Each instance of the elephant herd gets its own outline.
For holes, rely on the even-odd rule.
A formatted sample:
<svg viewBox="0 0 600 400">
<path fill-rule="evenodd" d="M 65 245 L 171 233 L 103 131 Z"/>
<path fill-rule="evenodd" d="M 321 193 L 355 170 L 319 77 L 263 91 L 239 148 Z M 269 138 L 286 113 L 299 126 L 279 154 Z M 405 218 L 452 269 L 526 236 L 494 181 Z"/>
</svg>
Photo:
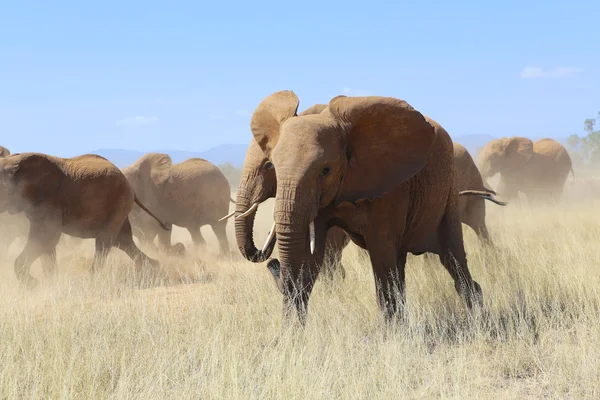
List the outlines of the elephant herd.
<svg viewBox="0 0 600 400">
<path fill-rule="evenodd" d="M 144 263 L 157 266 L 159 262 L 145 255 L 133 241 L 135 235 L 143 247 L 153 247 L 156 236 L 160 250 L 181 255 L 186 249 L 181 243 L 170 244 L 173 224 L 187 229 L 197 247 L 205 244 L 199 228 L 210 224 L 217 237 L 222 255 L 230 252 L 225 229 L 229 218 L 234 218 L 236 243 L 242 256 L 253 263 L 265 262 L 283 296 L 286 316 L 293 308 L 304 325 L 310 293 L 320 272 L 330 279 L 337 270 L 343 278 L 342 251 L 351 241 L 369 253 L 379 306 L 387 320 L 402 316 L 405 302 L 405 265 L 408 253 L 437 255 L 469 309 L 483 303 L 482 287 L 471 277 L 463 242 L 462 223 L 472 228 L 484 246 L 494 246 L 486 225 L 486 200 L 502 206 L 508 203 L 496 199 L 496 193 L 486 187 L 485 179 L 500 173 L 499 195 L 517 203 L 520 192 L 531 202 L 558 201 L 569 172 L 573 173 L 569 155 L 559 143 L 549 138 L 534 142 L 517 136 L 489 142 L 481 152 L 477 165 L 465 147 L 453 142 L 443 126 L 397 98 L 373 96 L 359 97 L 337 96 L 327 104 L 317 104 L 298 114 L 299 100 L 293 91 L 285 90 L 266 96 L 254 111 L 250 123 L 252 135 L 235 201 L 231 200 L 229 183 L 216 166 L 198 157 L 174 165 L 167 154 L 149 153 L 122 170 L 98 155 L 63 158 L 37 153 L 12 154 L 0 146 L 0 212 L 25 215 L 30 225 L 27 243 L 14 264 L 16 277 L 30 288 L 36 284 L 28 269 L 40 257 L 45 273 L 55 271 L 56 246 L 62 233 L 79 238 L 95 238 L 95 252 L 91 271 L 99 267 L 106 252 L 113 247 L 123 250 L 139 267 Z M 253 236 L 255 215 L 261 203 L 274 197 L 274 222 L 264 245 L 258 249 Z M 279 258 L 270 258 L 277 241 Z M 235 210 L 227 215 L 230 202 L 235 204 Z"/>
</svg>

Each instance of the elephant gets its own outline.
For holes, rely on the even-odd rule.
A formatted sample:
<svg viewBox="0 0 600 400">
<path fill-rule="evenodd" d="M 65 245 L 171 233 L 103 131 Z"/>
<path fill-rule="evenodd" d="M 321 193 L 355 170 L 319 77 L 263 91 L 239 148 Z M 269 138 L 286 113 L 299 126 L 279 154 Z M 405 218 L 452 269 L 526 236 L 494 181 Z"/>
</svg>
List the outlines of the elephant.
<svg viewBox="0 0 600 400">
<path fill-rule="evenodd" d="M 259 205 L 268 199 L 275 197 L 277 186 L 277 181 L 274 169 L 265 154 L 254 139 L 252 139 L 245 157 L 242 176 L 237 192 L 236 203 L 236 210 L 224 218 L 230 218 L 236 214 L 235 223 L 236 239 L 239 250 L 243 257 L 252 262 L 258 263 L 266 261 L 272 253 L 275 243 L 272 236 L 276 233 L 272 227 L 269 237 L 262 250 L 256 248 L 253 235 L 255 215 Z M 326 277 L 331 278 L 336 270 L 340 272 L 341 277 L 345 279 L 345 270 L 341 262 L 343 250 L 351 239 L 339 228 L 334 226 L 328 230 L 325 245 L 325 254 L 327 258 L 322 264 Z M 318 114 L 326 108 L 326 104 L 315 104 L 298 115 Z"/>
<path fill-rule="evenodd" d="M 14 263 L 15 273 L 20 282 L 29 288 L 34 288 L 38 281 L 29 274 L 31 264 L 41 256 L 45 276 L 52 275 L 56 270 L 56 247 L 62 233 L 84 239 L 95 238 L 95 252 L 91 267 L 92 272 L 96 271 L 111 248 L 116 247 L 123 251 L 134 261 L 138 270 L 144 262 L 158 268 L 158 261 L 147 257 L 134 243 L 128 215 L 134 203 L 156 218 L 140 201 L 120 170 L 105 158 L 97 155 L 87 154 L 71 158 L 62 158 L 40 153 L 16 153 L 0 160 L 0 211 L 7 211 L 12 214 L 23 212 L 29 221 L 30 227 L 27 243 Z M 161 222 L 165 231 L 171 229 Z"/>
<path fill-rule="evenodd" d="M 285 321 L 294 307 L 302 327 L 306 324 L 309 297 L 319 272 L 317 263 L 323 259 L 325 234 L 330 226 L 338 226 L 346 232 L 354 243 L 368 252 L 374 276 L 378 303 L 386 321 L 403 318 L 405 301 L 405 266 L 407 254 L 436 253 L 454 281 L 456 290 L 465 302 L 468 309 L 484 306 L 481 286 L 471 277 L 464 248 L 459 209 L 459 194 L 455 186 L 453 146 L 449 135 L 439 124 L 427 121 L 424 116 L 405 101 L 390 97 L 372 96 L 358 97 L 336 96 L 320 114 L 296 115 L 300 100 L 292 90 L 284 90 L 272 94 L 263 99 L 252 115 L 250 125 L 254 139 L 269 160 L 267 165 L 275 170 L 277 181 L 274 216 L 279 258 L 271 260 L 268 266 L 283 296 Z M 312 259 L 304 256 L 313 253 Z"/>
<path fill-rule="evenodd" d="M 130 166 L 123 169 L 123 173 L 141 201 L 148 205 L 159 218 L 169 226 L 175 225 L 188 229 L 196 247 L 206 245 L 200 229 L 203 225 L 210 224 L 219 242 L 221 253 L 228 256 L 230 250 L 226 232 L 227 221 L 219 221 L 219 217 L 228 212 L 230 201 L 234 202 L 231 198 L 231 190 L 228 180 L 216 166 L 203 158 L 191 158 L 174 165 L 170 156 L 162 153 L 147 153 Z M 185 248 L 180 242 L 171 247 L 171 232 L 161 229 L 157 222 L 141 211 L 139 207 L 134 206 L 130 214 L 134 235 L 147 245 L 153 246 L 154 238 L 158 236 L 160 249 L 181 254 Z"/>
<path fill-rule="evenodd" d="M 473 159 L 467 150 L 459 143 L 453 142 L 454 152 L 454 159 L 456 187 L 459 192 L 459 202 L 460 218 L 462 223 L 472 228 L 480 240 L 484 245 L 493 245 L 485 221 L 486 214 L 485 199 L 499 205 L 504 206 L 508 203 L 494 199 L 495 192 L 485 187 L 480 173 Z M 479 191 L 473 196 L 464 196 L 467 192 L 471 193 Z"/>
<path fill-rule="evenodd" d="M 24 238 L 27 236 L 29 228 L 29 224 L 26 218 L 21 214 L 12 215 L 7 212 L 2 212 L 0 215 L 0 253 L 5 254 L 13 242 L 17 238 Z M 0 159 L 8 156 L 12 153 L 6 147 L 0 146 Z"/>
<path fill-rule="evenodd" d="M 523 193 L 530 204 L 545 202 L 555 204 L 560 200 L 565 182 L 570 172 L 574 175 L 571 158 L 564 146 L 552 139 L 546 138 L 533 142 L 529 139 L 522 137 L 511 137 L 489 141 L 481 151 L 478 158 L 478 164 L 483 180 L 490 178 L 500 172 L 500 181 L 496 192 L 508 200 L 518 201 L 519 192 Z"/>
</svg>

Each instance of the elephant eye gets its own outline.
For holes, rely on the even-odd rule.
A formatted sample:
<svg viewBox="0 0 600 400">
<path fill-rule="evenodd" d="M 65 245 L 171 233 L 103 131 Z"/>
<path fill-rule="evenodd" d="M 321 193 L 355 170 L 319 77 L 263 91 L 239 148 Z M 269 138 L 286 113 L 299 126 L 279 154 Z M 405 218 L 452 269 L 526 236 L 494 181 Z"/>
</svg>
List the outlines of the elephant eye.
<svg viewBox="0 0 600 400">
<path fill-rule="evenodd" d="M 321 176 L 325 177 L 326 176 L 330 173 L 330 169 L 329 167 L 325 167 L 325 169 L 324 167 L 321 173 Z"/>
<path fill-rule="evenodd" d="M 269 161 L 267 161 L 264 166 L 264 167 L 266 170 L 273 169 L 274 167 L 274 165 Z"/>
</svg>

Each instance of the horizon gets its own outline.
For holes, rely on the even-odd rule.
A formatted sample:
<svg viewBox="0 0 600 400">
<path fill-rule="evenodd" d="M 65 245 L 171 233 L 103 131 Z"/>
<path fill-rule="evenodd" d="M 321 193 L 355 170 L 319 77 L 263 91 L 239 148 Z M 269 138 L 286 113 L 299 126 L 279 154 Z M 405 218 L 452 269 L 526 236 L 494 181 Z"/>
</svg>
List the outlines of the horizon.
<svg viewBox="0 0 600 400">
<path fill-rule="evenodd" d="M 183 8 L 152 3 L 109 1 L 98 5 L 63 2 L 59 4 L 15 3 L 4 8 L 0 33 L 6 39 L 3 45 L 4 58 L 12 61 L 0 65 L 0 119 L 4 145 L 13 152 L 36 151 L 65 157 L 106 148 L 144 152 L 161 149 L 201 152 L 223 145 L 250 143 L 249 117 L 263 98 L 278 90 L 291 89 L 300 97 L 300 111 L 340 94 L 351 96 L 374 95 L 399 97 L 438 122 L 455 138 L 471 135 L 547 137 L 558 139 L 583 133 L 583 120 L 597 116 L 600 95 L 592 90 L 600 85 L 600 56 L 592 52 L 598 32 L 594 18 L 600 11 L 600 5 L 587 0 L 574 6 L 534 2 L 525 6 L 513 0 L 498 6 L 468 2 L 459 5 L 387 4 L 384 13 L 374 5 L 368 11 L 344 2 L 345 6 L 318 3 L 318 14 L 311 10 L 311 2 L 296 10 L 295 5 L 266 2 L 258 6 L 241 3 L 200 5 L 185 1 Z"/>
</svg>

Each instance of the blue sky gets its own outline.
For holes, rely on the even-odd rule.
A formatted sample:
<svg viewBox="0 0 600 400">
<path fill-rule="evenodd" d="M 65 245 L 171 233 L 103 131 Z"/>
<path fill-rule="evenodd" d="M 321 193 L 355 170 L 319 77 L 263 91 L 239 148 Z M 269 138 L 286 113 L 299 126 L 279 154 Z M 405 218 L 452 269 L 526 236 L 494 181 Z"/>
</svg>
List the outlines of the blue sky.
<svg viewBox="0 0 600 400">
<path fill-rule="evenodd" d="M 583 130 L 583 120 L 600 112 L 600 54 L 598 50 L 600 2 L 591 0 L 574 2 L 524 1 L 485 2 L 481 1 L 358 2 L 344 1 L 286 1 L 160 2 L 150 1 L 55 2 L 23 0 L 3 3 L 0 13 L 0 141 L 13 152 L 36 151 L 69 157 L 102 148 L 203 150 L 223 143 L 246 143 L 250 141 L 249 117 L 263 97 L 281 89 L 292 89 L 299 95 L 301 110 L 317 102 L 327 102 L 336 95 L 383 95 L 401 98 L 442 124 L 455 137 L 468 134 L 515 135 L 563 137 Z"/>
</svg>

